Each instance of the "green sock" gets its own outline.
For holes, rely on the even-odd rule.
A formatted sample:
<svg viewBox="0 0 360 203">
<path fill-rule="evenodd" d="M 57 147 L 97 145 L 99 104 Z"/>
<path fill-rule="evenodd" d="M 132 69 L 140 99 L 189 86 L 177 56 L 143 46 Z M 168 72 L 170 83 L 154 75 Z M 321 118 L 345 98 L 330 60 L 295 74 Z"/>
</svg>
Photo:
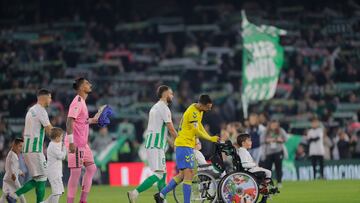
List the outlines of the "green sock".
<svg viewBox="0 0 360 203">
<path fill-rule="evenodd" d="M 164 173 L 162 179 L 159 180 L 157 184 L 157 185 L 159 192 L 166 186 L 166 173 Z"/>
<path fill-rule="evenodd" d="M 23 194 L 27 192 L 36 187 L 36 181 L 32 179 L 27 182 L 20 188 L 15 192 L 18 197 L 19 197 Z"/>
<path fill-rule="evenodd" d="M 36 191 L 37 203 L 39 203 L 43 201 L 44 199 L 45 193 L 45 189 L 46 181 L 36 181 Z"/>
<path fill-rule="evenodd" d="M 150 188 L 154 183 L 159 181 L 160 179 L 155 175 L 153 175 L 151 176 L 146 179 L 144 179 L 146 180 L 135 189 L 140 193 Z"/>
</svg>

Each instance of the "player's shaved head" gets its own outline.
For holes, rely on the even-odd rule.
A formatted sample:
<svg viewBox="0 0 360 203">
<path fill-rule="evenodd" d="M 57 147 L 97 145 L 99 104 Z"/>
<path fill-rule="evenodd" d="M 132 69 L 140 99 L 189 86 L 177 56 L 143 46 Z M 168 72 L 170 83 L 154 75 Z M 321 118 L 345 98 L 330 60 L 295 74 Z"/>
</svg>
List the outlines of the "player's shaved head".
<svg viewBox="0 0 360 203">
<path fill-rule="evenodd" d="M 74 89 L 79 93 L 77 94 L 81 94 L 80 92 L 87 94 L 91 93 L 92 91 L 92 85 L 86 78 L 82 77 L 79 77 L 81 78 L 76 79 L 73 84 L 73 89 Z"/>
<path fill-rule="evenodd" d="M 200 95 L 199 100 L 198 100 L 200 104 L 205 105 L 212 104 L 212 101 L 209 95 L 205 94 L 201 94 L 203 95 Z"/>
<path fill-rule="evenodd" d="M 37 102 L 44 107 L 48 107 L 50 104 L 52 100 L 51 96 L 51 92 L 48 90 L 43 88 L 39 90 L 38 89 L 37 96 L 37 100 L 38 100 Z"/>
<path fill-rule="evenodd" d="M 81 78 L 76 79 L 73 84 L 73 89 L 78 90 L 79 90 L 80 86 L 84 83 L 82 82 L 85 82 L 86 79 L 83 77 L 79 77 Z"/>
<path fill-rule="evenodd" d="M 165 85 L 162 85 L 158 87 L 157 92 L 157 96 L 159 99 L 162 98 L 164 92 L 168 91 L 168 90 L 171 88 Z"/>
<path fill-rule="evenodd" d="M 172 100 L 174 96 L 173 93 L 172 89 L 168 86 L 164 85 L 162 85 L 158 87 L 157 92 L 157 96 L 159 99 L 164 101 L 167 102 L 168 105 L 172 103 Z"/>
<path fill-rule="evenodd" d="M 212 108 L 212 101 L 209 95 L 203 94 L 201 95 L 200 96 L 197 104 L 197 108 L 201 111 L 202 111 L 206 112 L 211 110 Z"/>
</svg>

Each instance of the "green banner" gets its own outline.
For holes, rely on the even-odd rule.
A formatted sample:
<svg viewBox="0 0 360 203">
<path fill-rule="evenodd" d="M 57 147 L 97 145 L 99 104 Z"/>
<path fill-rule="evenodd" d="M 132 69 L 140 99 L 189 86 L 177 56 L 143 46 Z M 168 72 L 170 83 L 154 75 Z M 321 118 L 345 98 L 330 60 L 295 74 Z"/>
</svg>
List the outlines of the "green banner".
<svg viewBox="0 0 360 203">
<path fill-rule="evenodd" d="M 284 61 L 284 51 L 279 42 L 279 35 L 287 33 L 285 31 L 272 26 L 264 26 L 266 25 L 257 26 L 248 22 L 244 13 L 242 15 L 242 28 L 243 50 L 243 63 L 242 86 L 242 100 L 244 113 L 244 117 L 247 117 L 247 108 L 249 102 L 254 101 L 266 100 L 272 98 L 275 93 L 279 75 L 281 69 Z"/>
<path fill-rule="evenodd" d="M 301 135 L 290 134 L 288 139 L 285 144 L 287 152 L 287 158 L 283 160 L 282 170 L 283 172 L 283 180 L 290 180 L 294 181 L 299 180 L 306 181 L 314 179 L 313 169 L 309 158 L 304 161 L 296 161 L 295 158 L 296 150 L 302 139 Z M 346 160 L 324 160 L 324 179 L 328 180 L 355 179 L 360 180 L 360 159 L 348 159 Z M 319 178 L 319 166 L 315 177 Z"/>
</svg>

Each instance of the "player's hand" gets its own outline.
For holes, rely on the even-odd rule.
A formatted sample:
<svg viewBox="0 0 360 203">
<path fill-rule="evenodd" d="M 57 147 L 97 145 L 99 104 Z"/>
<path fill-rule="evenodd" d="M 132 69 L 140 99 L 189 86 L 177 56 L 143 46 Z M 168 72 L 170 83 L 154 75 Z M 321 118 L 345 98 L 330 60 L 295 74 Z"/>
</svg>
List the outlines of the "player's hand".
<svg viewBox="0 0 360 203">
<path fill-rule="evenodd" d="M 103 105 L 99 107 L 98 110 L 98 111 L 93 118 L 94 119 L 97 121 L 100 116 L 100 115 L 104 109 L 107 105 Z"/>
<path fill-rule="evenodd" d="M 69 146 L 69 152 L 71 153 L 75 153 L 75 147 L 74 143 L 70 143 Z"/>
<path fill-rule="evenodd" d="M 13 181 L 16 181 L 16 176 L 17 175 L 13 174 L 12 173 L 11 178 Z"/>
<path fill-rule="evenodd" d="M 213 137 L 213 142 L 217 142 L 221 141 L 220 137 L 216 135 L 211 137 Z"/>
<path fill-rule="evenodd" d="M 282 143 L 284 142 L 284 139 L 280 137 L 276 139 L 277 142 Z"/>
</svg>

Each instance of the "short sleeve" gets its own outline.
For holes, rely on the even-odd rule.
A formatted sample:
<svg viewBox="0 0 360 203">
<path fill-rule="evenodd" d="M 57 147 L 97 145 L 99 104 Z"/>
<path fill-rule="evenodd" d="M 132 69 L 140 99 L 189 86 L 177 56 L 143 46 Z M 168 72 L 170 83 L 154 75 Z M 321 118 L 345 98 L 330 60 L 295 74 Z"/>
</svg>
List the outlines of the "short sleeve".
<svg viewBox="0 0 360 203">
<path fill-rule="evenodd" d="M 161 116 L 163 120 L 165 123 L 169 123 L 172 122 L 170 109 L 167 107 L 165 107 L 161 109 Z"/>
<path fill-rule="evenodd" d="M 41 109 L 40 113 L 39 114 L 39 119 L 41 123 L 42 126 L 45 127 L 50 125 L 50 121 L 48 115 L 48 114 L 45 109 Z"/>
<path fill-rule="evenodd" d="M 74 100 L 71 104 L 69 108 L 68 117 L 76 119 L 74 118 L 77 118 L 80 113 L 81 109 L 81 101 Z"/>
</svg>

